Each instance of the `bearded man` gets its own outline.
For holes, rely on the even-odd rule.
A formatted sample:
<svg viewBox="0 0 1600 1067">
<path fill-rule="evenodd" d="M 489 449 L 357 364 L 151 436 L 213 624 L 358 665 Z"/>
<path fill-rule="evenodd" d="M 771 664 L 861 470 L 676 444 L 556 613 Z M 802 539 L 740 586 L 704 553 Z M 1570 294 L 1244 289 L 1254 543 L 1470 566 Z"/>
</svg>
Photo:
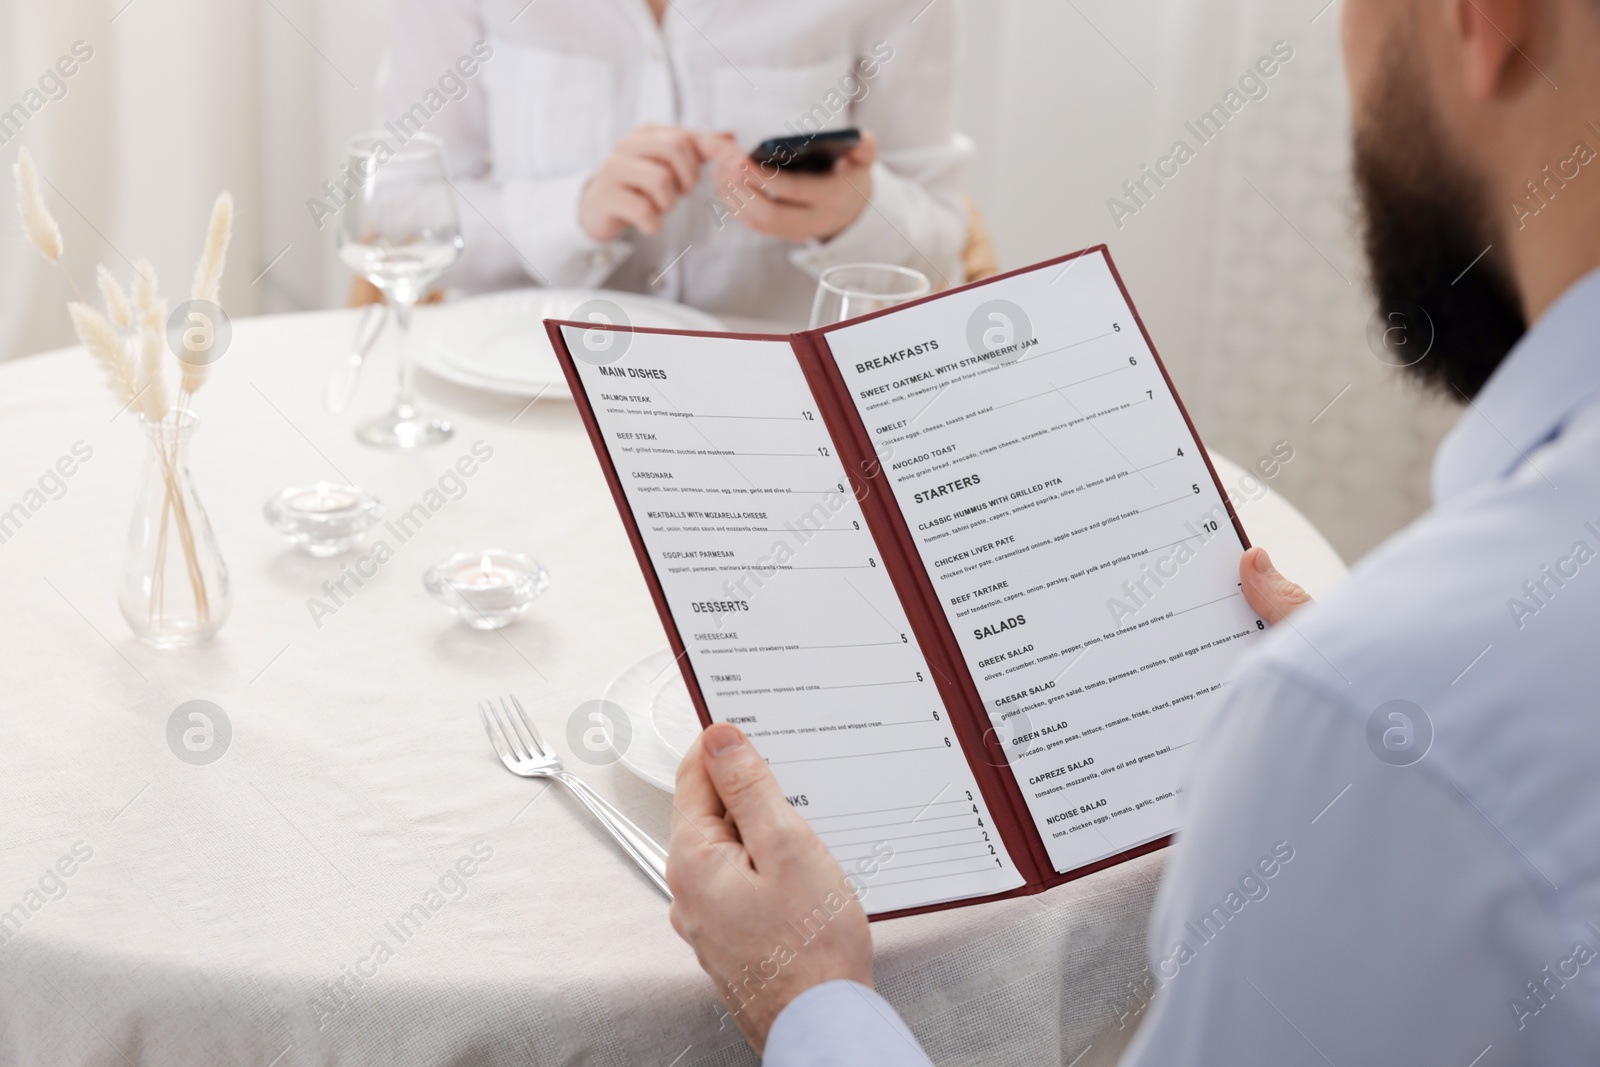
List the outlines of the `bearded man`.
<svg viewBox="0 0 1600 1067">
<path fill-rule="evenodd" d="M 1342 39 L 1355 120 L 1355 171 L 1378 310 L 1427 353 L 1409 371 L 1465 406 L 1434 462 L 1432 510 L 1365 559 L 1333 596 L 1314 606 L 1254 548 L 1240 562 L 1248 598 L 1276 632 L 1242 666 L 1193 763 L 1187 826 L 1169 858 L 1149 932 L 1150 969 L 1159 987 L 1123 1062 L 1146 1067 L 1312 1064 L 1575 1065 L 1600 1055 L 1600 562 L 1600 135 L 1600 0 L 1344 0 Z M 783 927 L 843 876 L 736 727 L 713 725 L 682 764 L 668 878 L 677 896 L 671 918 L 721 990 L 780 939 Z M 733 1017 L 770 1067 L 928 1064 L 910 1032 L 871 987 L 871 937 L 858 906 L 839 917 Z M 1275 861 L 1271 897 L 1243 912 L 1212 940 L 1193 931 L 1267 855 Z"/>
</svg>

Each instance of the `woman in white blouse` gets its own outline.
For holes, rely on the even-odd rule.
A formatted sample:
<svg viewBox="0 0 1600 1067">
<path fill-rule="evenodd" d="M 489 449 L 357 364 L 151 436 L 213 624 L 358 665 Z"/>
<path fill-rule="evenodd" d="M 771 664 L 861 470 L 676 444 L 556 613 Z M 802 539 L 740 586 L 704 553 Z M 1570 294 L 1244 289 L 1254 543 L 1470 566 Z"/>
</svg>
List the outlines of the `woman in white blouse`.
<svg viewBox="0 0 1600 1067">
<path fill-rule="evenodd" d="M 959 179 L 971 146 L 954 128 L 954 5 L 923 0 L 815 0 L 801 6 L 772 0 L 397 0 L 387 0 L 391 55 L 382 90 L 380 120 L 397 140 L 423 131 L 444 140 L 462 204 L 467 253 L 444 282 L 469 291 L 522 285 L 607 286 L 670 298 L 716 313 L 804 323 L 818 273 L 836 263 L 871 261 L 903 264 L 927 273 L 936 287 L 959 283 L 966 224 Z M 864 130 L 863 143 L 826 175 L 779 172 L 746 164 L 748 151 L 766 138 L 850 127 Z"/>
</svg>

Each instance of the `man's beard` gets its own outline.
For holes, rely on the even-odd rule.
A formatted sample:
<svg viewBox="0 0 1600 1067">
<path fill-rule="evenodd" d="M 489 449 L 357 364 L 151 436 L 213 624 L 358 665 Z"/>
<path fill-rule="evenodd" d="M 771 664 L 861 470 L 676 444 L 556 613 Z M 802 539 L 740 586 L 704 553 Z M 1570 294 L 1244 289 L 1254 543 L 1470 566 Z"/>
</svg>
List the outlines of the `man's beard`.
<svg viewBox="0 0 1600 1067">
<path fill-rule="evenodd" d="M 1407 369 L 1417 380 L 1453 399 L 1473 398 L 1527 328 L 1521 304 L 1502 257 L 1499 228 L 1493 223 L 1483 182 L 1441 136 L 1422 88 L 1406 73 L 1415 67 L 1398 42 L 1388 52 L 1371 107 L 1357 117 L 1354 144 L 1354 178 L 1363 214 L 1365 250 L 1379 307 L 1373 337 L 1385 338 L 1380 356 Z M 1422 322 L 1413 321 L 1413 304 L 1427 313 Z M 1415 359 L 1430 339 L 1428 355 Z"/>
</svg>

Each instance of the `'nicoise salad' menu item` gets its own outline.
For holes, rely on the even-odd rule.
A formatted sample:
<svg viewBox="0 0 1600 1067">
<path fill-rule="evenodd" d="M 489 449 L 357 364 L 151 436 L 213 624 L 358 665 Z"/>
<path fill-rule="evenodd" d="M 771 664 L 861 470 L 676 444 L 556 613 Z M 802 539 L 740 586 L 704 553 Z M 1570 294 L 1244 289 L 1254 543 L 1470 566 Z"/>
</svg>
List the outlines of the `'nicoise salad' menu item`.
<svg viewBox="0 0 1600 1067">
<path fill-rule="evenodd" d="M 601 321 L 546 323 L 702 720 L 739 724 L 769 763 L 790 801 L 831 847 L 873 917 L 1037 891 L 1160 846 L 1175 829 L 1188 756 L 1239 657 L 1265 626 L 1244 601 L 1236 570 L 1246 539 L 1105 248 L 1097 248 L 818 330 L 782 337 L 633 329 Z"/>
</svg>

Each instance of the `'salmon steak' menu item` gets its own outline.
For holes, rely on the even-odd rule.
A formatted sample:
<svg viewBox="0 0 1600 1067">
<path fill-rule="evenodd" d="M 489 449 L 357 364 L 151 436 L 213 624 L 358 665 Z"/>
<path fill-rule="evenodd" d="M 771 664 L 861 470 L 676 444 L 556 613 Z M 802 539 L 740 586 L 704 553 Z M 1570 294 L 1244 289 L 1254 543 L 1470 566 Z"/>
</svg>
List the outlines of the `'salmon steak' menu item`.
<svg viewBox="0 0 1600 1067">
<path fill-rule="evenodd" d="M 1097 248 L 834 326 L 789 336 L 695 334 L 566 321 L 547 324 L 703 722 L 737 723 L 767 759 L 789 799 L 840 859 L 873 916 L 1040 890 L 1160 846 L 1175 829 L 1188 756 L 1240 655 L 1265 627 L 1244 601 L 1236 570 L 1246 540 L 1104 247 Z"/>
</svg>

